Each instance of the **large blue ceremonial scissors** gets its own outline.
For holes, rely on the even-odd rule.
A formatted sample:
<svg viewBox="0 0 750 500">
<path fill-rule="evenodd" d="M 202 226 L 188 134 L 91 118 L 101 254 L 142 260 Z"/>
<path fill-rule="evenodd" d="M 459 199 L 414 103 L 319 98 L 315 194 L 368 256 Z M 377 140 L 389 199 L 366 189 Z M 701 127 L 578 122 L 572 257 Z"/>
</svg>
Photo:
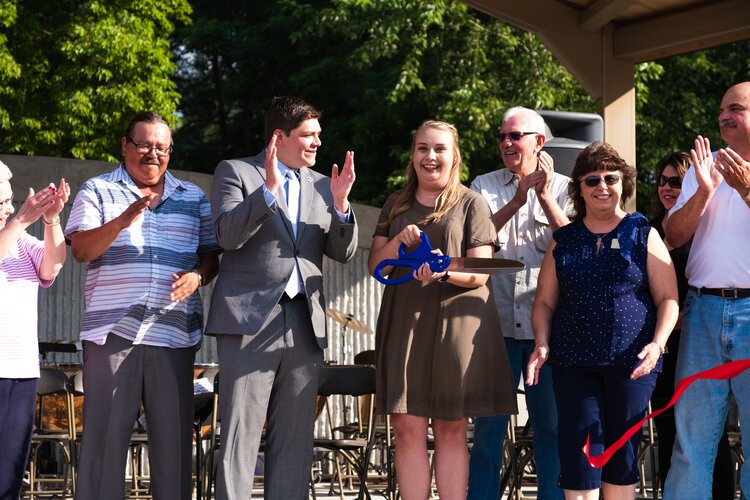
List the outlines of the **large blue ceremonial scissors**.
<svg viewBox="0 0 750 500">
<path fill-rule="evenodd" d="M 433 253 L 433 249 L 426 234 L 421 232 L 421 244 L 414 250 L 408 253 L 405 243 L 400 245 L 397 259 L 385 259 L 376 266 L 373 275 L 379 282 L 388 285 L 396 285 L 404 283 L 414 278 L 413 274 L 425 263 L 429 264 L 431 270 L 436 273 L 445 271 L 468 272 L 487 274 L 502 274 L 519 272 L 525 267 L 522 263 L 514 260 L 489 258 L 463 258 Z M 389 266 L 411 268 L 412 272 L 395 279 L 389 279 L 382 274 L 384 268 Z"/>
</svg>

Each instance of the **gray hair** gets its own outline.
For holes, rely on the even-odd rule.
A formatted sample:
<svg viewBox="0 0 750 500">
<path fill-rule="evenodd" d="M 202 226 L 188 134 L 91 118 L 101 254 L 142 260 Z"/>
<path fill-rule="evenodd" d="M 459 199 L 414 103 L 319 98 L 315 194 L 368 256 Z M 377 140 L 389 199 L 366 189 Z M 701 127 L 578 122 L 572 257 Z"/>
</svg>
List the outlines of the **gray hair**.
<svg viewBox="0 0 750 500">
<path fill-rule="evenodd" d="M 12 173 L 8 166 L 1 161 L 0 162 L 0 182 L 4 182 L 9 181 L 12 177 Z"/>
<path fill-rule="evenodd" d="M 528 130 L 524 130 L 524 132 L 533 132 L 546 137 L 546 128 L 544 118 L 538 113 L 531 109 L 519 106 L 515 106 L 506 111 L 503 117 L 503 122 L 515 116 L 523 116 L 526 120 Z"/>
</svg>

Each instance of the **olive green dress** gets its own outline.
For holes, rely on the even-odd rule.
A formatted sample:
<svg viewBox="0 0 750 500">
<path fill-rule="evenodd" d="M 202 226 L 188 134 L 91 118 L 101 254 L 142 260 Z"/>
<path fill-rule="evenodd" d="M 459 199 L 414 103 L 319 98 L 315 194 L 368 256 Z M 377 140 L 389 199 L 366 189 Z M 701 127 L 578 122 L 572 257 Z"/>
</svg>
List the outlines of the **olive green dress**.
<svg viewBox="0 0 750 500">
<path fill-rule="evenodd" d="M 380 413 L 406 413 L 418 416 L 446 419 L 516 413 L 516 397 L 500 324 L 490 287 L 486 285 L 472 289 L 460 287 L 448 283 L 411 281 L 404 284 L 385 287 L 376 333 L 377 377 L 377 408 Z M 390 225 L 378 224 L 374 235 L 393 238 L 407 225 L 416 224 L 426 233 L 433 248 L 455 257 L 465 256 L 468 249 L 493 243 L 496 235 L 487 203 L 479 194 L 465 188 L 461 199 L 446 216 L 438 222 L 425 226 L 418 224 L 433 210 L 415 201 L 408 211 L 398 216 Z M 381 211 L 380 222 L 385 221 L 395 198 L 392 194 Z M 389 277 L 397 278 L 412 270 L 396 267 Z"/>
</svg>

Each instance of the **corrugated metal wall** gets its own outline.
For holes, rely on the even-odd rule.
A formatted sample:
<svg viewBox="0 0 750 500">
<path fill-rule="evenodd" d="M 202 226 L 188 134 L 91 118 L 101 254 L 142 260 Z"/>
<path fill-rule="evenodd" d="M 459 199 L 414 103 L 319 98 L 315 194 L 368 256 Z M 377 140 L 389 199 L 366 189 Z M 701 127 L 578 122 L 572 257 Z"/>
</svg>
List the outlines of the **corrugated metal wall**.
<svg viewBox="0 0 750 500">
<path fill-rule="evenodd" d="M 324 283 L 329 307 L 353 317 L 366 325 L 374 332 L 383 287 L 368 275 L 367 258 L 378 210 L 371 207 L 354 205 L 359 225 L 359 248 L 352 262 L 343 265 L 325 258 L 324 266 Z M 85 276 L 85 266 L 75 261 L 68 249 L 68 260 L 52 288 L 39 291 L 39 340 L 70 342 L 78 340 L 79 327 L 83 311 L 83 287 Z M 50 181 L 55 182 L 64 176 L 71 185 L 73 196 L 82 183 L 89 177 L 115 169 L 115 164 L 53 158 L 0 155 L 0 160 L 8 164 L 15 176 L 11 181 L 16 194 L 15 206 L 20 208 L 29 187 L 40 188 Z M 374 335 L 357 332 L 328 318 L 329 346 L 325 355 L 325 360 L 341 364 L 353 363 L 353 356 L 360 351 L 374 348 Z M 207 338 L 197 354 L 196 363 L 204 364 L 219 363 L 213 338 Z M 174 175 L 200 185 L 210 195 L 211 176 L 191 172 L 171 171 Z M 50 353 L 46 361 L 54 363 L 80 363 L 79 355 Z M 200 289 L 206 312 L 213 286 Z M 43 227 L 40 220 L 29 228 L 29 232 L 40 238 L 43 233 Z M 71 206 L 67 206 L 62 217 L 63 225 L 67 220 Z"/>
<path fill-rule="evenodd" d="M 372 235 L 379 210 L 371 207 L 354 205 L 359 227 L 359 248 L 353 260 L 346 265 L 324 259 L 324 284 L 329 307 L 358 319 L 374 333 L 383 287 L 368 275 L 367 260 Z M 79 328 L 83 312 L 83 288 L 85 277 L 85 266 L 75 261 L 68 249 L 68 260 L 52 287 L 39 291 L 39 339 L 49 341 L 74 342 L 79 340 Z M 38 189 L 63 177 L 71 184 L 72 199 L 82 183 L 89 178 L 115 169 L 115 164 L 53 158 L 0 155 L 0 159 L 10 167 L 15 175 L 11 181 L 16 194 L 15 206 L 20 208 L 29 186 Z M 359 333 L 328 318 L 329 346 L 325 354 L 325 360 L 339 364 L 352 364 L 355 353 L 374 348 L 374 334 Z M 215 339 L 206 337 L 196 357 L 196 364 L 217 364 L 218 360 Z M 198 184 L 209 195 L 212 178 L 208 175 L 169 170 L 176 176 Z M 52 364 L 81 364 L 83 355 L 79 354 L 49 353 L 45 361 Z M 200 289 L 206 314 L 213 285 Z M 43 233 L 43 227 L 40 220 L 29 228 L 29 232 L 40 238 Z M 327 423 L 321 417 L 316 431 L 322 435 L 327 434 Z M 334 407 L 335 425 L 341 425 L 341 411 Z M 63 225 L 67 220 L 71 206 L 67 206 L 62 216 Z"/>
</svg>

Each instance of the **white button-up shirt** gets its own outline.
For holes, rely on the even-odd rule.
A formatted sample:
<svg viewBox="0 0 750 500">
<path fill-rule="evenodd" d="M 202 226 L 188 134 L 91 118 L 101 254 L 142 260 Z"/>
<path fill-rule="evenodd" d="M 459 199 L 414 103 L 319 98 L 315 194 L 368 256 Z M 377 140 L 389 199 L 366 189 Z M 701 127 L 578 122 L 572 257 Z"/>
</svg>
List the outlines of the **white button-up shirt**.
<svg viewBox="0 0 750 500">
<path fill-rule="evenodd" d="M 531 310 L 535 295 L 539 271 L 547 248 L 552 239 L 552 232 L 549 221 L 533 188 L 528 190 L 527 201 L 498 232 L 498 241 L 499 249 L 495 254 L 496 258 L 513 259 L 522 262 L 525 266 L 524 270 L 518 273 L 490 277 L 493 291 L 500 318 L 503 334 L 507 337 L 523 340 L 533 340 L 534 336 L 531 326 Z M 505 168 L 476 177 L 470 187 L 481 194 L 488 202 L 493 214 L 510 202 L 517 192 L 519 177 Z M 566 215 L 572 211 L 567 194 L 569 177 L 554 172 L 549 189 Z"/>
</svg>

